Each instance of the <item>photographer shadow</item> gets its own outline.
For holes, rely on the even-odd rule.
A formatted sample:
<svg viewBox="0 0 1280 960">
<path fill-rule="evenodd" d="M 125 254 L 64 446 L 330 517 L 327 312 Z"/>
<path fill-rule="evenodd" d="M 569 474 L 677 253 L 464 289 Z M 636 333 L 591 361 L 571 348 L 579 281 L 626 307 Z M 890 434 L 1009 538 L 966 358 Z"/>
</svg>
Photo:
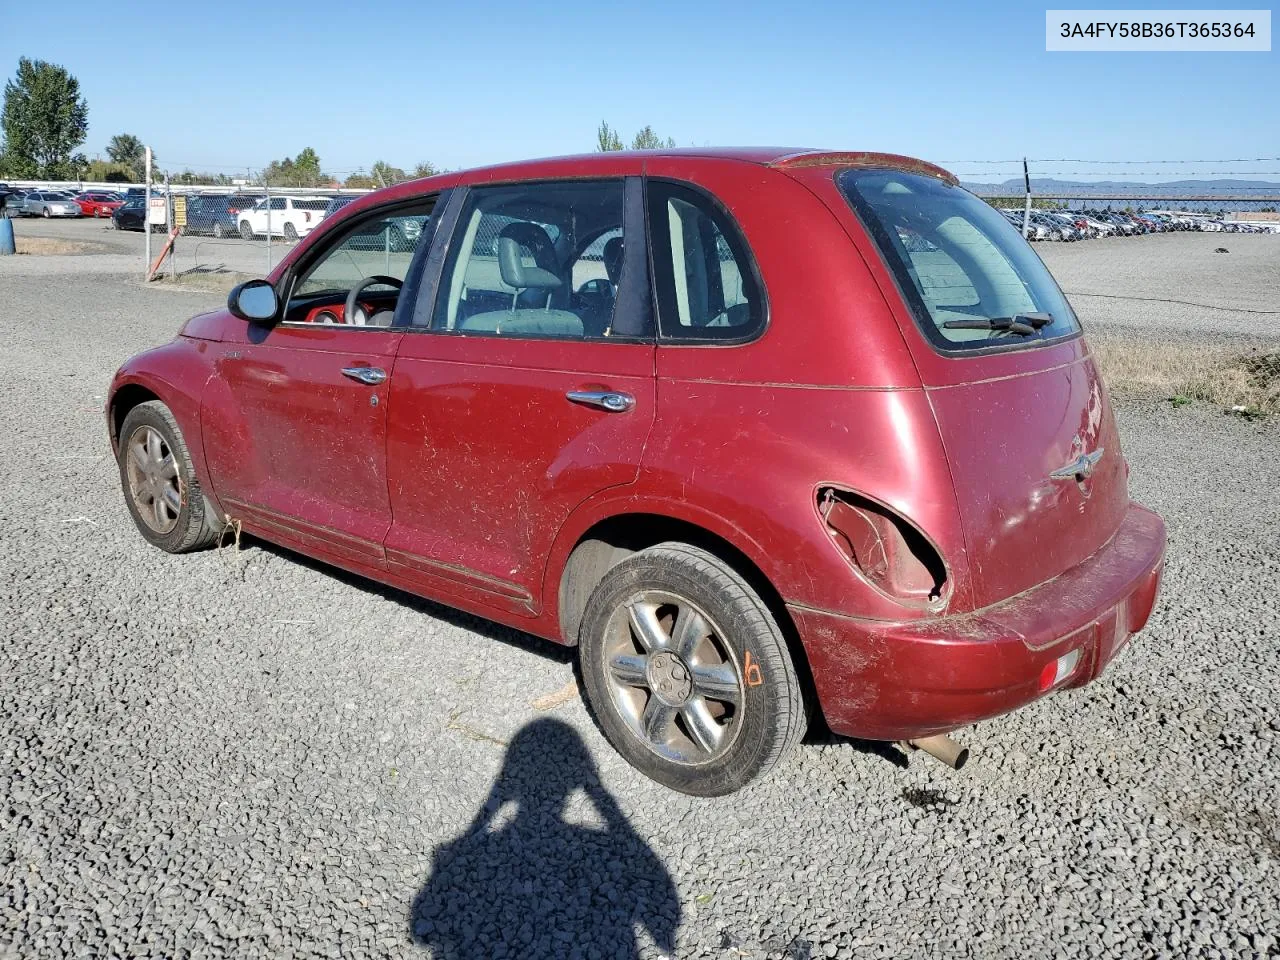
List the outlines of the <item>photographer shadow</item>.
<svg viewBox="0 0 1280 960">
<path fill-rule="evenodd" d="M 436 849 L 430 876 L 414 900 L 410 921 L 411 938 L 438 958 L 457 960 L 510 958 L 639 957 L 636 928 L 645 928 L 659 950 L 672 955 L 681 912 L 677 889 L 662 862 L 634 830 L 610 793 L 600 783 L 595 766 L 578 732 L 562 721 L 543 717 L 524 726 L 512 740 L 489 796 L 464 834 Z M 600 826 L 569 822 L 566 818 L 578 790 L 591 802 Z"/>
</svg>

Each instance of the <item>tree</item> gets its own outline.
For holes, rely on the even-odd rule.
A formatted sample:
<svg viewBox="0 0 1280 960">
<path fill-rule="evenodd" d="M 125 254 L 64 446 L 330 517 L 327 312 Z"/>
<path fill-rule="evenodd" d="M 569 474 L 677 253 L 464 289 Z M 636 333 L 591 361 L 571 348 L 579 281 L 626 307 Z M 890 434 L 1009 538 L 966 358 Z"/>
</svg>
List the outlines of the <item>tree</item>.
<svg viewBox="0 0 1280 960">
<path fill-rule="evenodd" d="M 320 159 L 314 149 L 309 147 L 304 149 L 294 158 L 288 158 L 278 161 L 272 161 L 262 173 L 261 178 L 264 184 L 275 186 L 310 187 L 327 185 L 332 180 L 321 171 Z"/>
<path fill-rule="evenodd" d="M 436 175 L 441 172 L 434 164 L 429 161 L 422 161 L 415 166 L 410 176 L 413 179 L 418 179 Z"/>
<path fill-rule="evenodd" d="M 602 152 L 619 151 L 624 149 L 621 139 L 616 131 L 606 121 L 602 120 L 597 132 L 597 151 Z"/>
<path fill-rule="evenodd" d="M 146 168 L 145 159 L 146 146 L 138 137 L 128 133 L 123 133 L 113 136 L 107 146 L 106 151 L 110 160 L 116 163 L 127 165 L 132 171 L 134 182 L 140 182 L 144 181 Z M 153 150 L 152 161 L 154 166 L 157 158 Z"/>
<path fill-rule="evenodd" d="M 73 153 L 85 140 L 88 128 L 88 105 L 81 95 L 78 80 L 62 67 L 43 61 L 20 58 L 16 77 L 5 84 L 2 123 L 4 138 L 3 166 L 8 175 L 23 178 L 54 179 L 72 178 L 77 172 L 75 164 L 85 165 L 85 159 Z"/>
<path fill-rule="evenodd" d="M 384 161 L 380 160 L 374 163 L 371 169 L 371 176 L 373 180 L 379 187 L 388 186 L 405 181 L 409 178 L 403 169 L 392 166 Z"/>
<path fill-rule="evenodd" d="M 94 182 L 121 183 L 130 183 L 137 182 L 133 169 L 130 165 L 112 161 L 94 160 L 88 164 L 85 174 L 85 179 Z"/>
<path fill-rule="evenodd" d="M 675 140 L 670 137 L 663 139 L 654 132 L 651 126 L 647 125 L 638 132 L 633 139 L 631 146 L 633 150 L 671 148 L 675 147 Z"/>
</svg>

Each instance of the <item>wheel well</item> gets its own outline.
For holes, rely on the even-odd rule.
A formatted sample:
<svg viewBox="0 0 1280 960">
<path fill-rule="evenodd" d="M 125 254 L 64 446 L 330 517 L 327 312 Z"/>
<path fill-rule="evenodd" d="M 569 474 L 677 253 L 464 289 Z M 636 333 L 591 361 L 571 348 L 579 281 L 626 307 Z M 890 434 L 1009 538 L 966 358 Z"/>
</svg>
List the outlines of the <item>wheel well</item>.
<svg viewBox="0 0 1280 960">
<path fill-rule="evenodd" d="M 110 410 L 110 418 L 111 440 L 114 447 L 118 447 L 120 433 L 124 420 L 132 409 L 142 403 L 160 399 L 153 392 L 142 386 L 135 384 L 126 384 L 119 389 L 113 397 Z"/>
<path fill-rule="evenodd" d="M 577 645 L 579 627 L 589 598 L 610 568 L 631 554 L 663 542 L 678 541 L 707 550 L 742 576 L 766 604 L 783 634 L 807 698 L 816 703 L 815 691 L 806 655 L 794 622 L 781 596 L 763 572 L 746 554 L 722 537 L 694 524 L 655 514 L 627 514 L 603 520 L 584 533 L 570 554 L 562 573 L 559 594 L 559 617 L 564 641 L 571 646 Z"/>
</svg>

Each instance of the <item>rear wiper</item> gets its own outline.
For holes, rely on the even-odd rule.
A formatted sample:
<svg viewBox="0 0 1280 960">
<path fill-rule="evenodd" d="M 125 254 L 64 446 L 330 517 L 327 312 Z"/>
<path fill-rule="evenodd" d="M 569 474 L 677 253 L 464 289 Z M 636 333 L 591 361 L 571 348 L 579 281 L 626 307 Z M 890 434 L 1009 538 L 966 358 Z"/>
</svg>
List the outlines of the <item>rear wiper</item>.
<svg viewBox="0 0 1280 960">
<path fill-rule="evenodd" d="M 1052 315 L 1042 312 L 1032 312 L 1007 317 L 985 318 L 976 318 L 969 320 L 945 320 L 942 326 L 949 329 L 983 329 L 1007 331 L 1023 335 L 1031 335 L 1043 327 L 1053 322 Z"/>
</svg>

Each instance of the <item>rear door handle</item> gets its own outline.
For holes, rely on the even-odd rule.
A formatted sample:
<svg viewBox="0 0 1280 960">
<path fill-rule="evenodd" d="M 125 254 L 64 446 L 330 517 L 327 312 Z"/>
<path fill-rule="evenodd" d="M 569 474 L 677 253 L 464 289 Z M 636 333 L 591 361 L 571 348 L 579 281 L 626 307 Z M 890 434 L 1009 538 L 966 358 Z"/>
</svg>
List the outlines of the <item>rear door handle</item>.
<svg viewBox="0 0 1280 960">
<path fill-rule="evenodd" d="M 378 385 L 385 381 L 387 376 L 386 371 L 381 368 L 365 366 L 351 366 L 342 369 L 343 375 L 351 379 L 367 385 Z"/>
<path fill-rule="evenodd" d="M 620 413 L 629 411 L 635 406 L 635 398 L 629 394 L 609 391 L 595 391 L 577 390 L 567 392 L 566 397 L 572 402 L 595 407 L 613 413 Z"/>
</svg>

